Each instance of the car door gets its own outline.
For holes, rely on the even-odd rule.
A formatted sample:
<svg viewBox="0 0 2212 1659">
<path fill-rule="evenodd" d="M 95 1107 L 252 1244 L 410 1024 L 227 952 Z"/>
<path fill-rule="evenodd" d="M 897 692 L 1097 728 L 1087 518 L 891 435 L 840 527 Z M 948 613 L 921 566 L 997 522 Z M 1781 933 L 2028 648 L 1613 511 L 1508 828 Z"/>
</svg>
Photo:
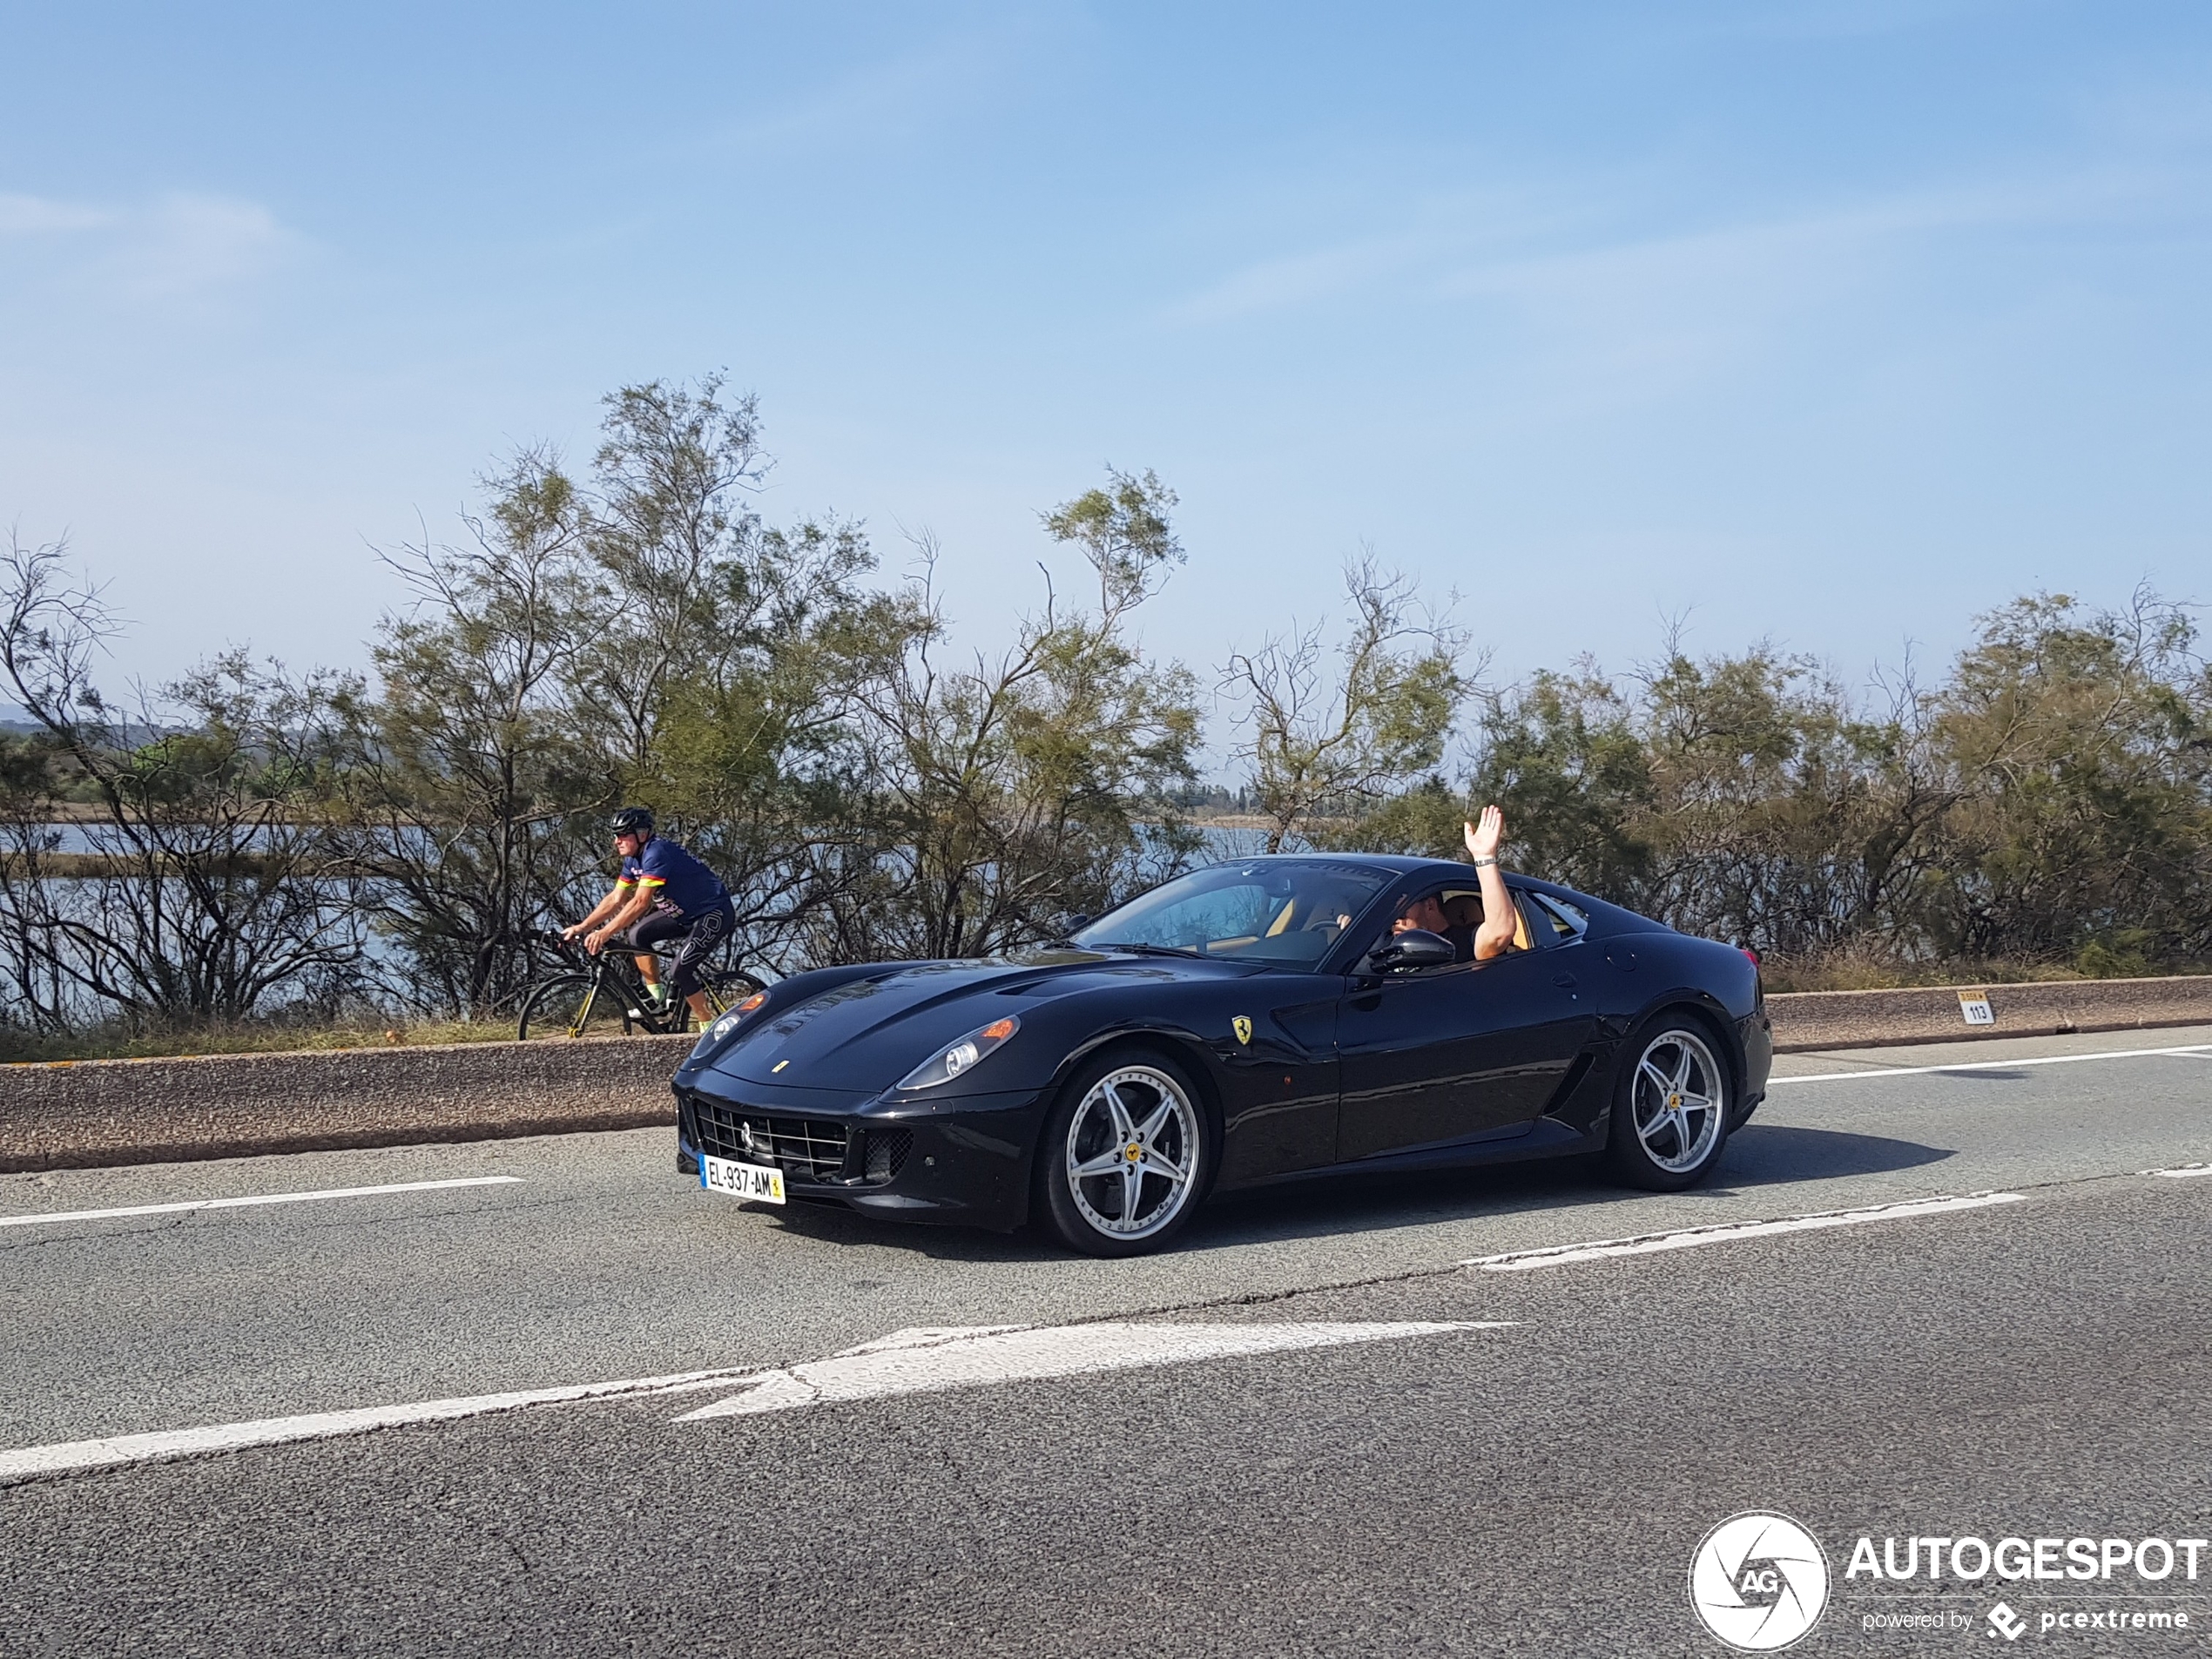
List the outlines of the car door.
<svg viewBox="0 0 2212 1659">
<path fill-rule="evenodd" d="M 1224 1130 L 1220 1183 L 1227 1188 L 1330 1164 L 1334 1161 L 1339 1089 L 1335 1035 L 1340 1005 L 1341 977 L 1302 974 L 1269 974 L 1257 976 L 1237 990 L 1235 1006 L 1251 1022 L 1219 1055 L 1220 1103 Z"/>
<path fill-rule="evenodd" d="M 1347 981 L 1338 1022 L 1340 1086 L 1337 1154 L 1339 1162 L 1526 1132 L 1544 1109 L 1569 1067 L 1594 1035 L 1595 1018 L 1567 952 L 1538 948 L 1517 950 L 1487 961 Z"/>
</svg>

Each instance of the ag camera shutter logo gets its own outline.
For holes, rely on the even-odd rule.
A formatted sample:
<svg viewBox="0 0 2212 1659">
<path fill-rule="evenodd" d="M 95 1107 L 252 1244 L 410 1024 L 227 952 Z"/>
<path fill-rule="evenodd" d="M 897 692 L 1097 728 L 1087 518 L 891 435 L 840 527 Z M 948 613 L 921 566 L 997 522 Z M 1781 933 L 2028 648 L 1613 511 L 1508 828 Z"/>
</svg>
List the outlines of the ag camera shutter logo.
<svg viewBox="0 0 2212 1659">
<path fill-rule="evenodd" d="M 1693 1556 L 1688 1581 L 1690 1602 L 1709 1632 L 1729 1647 L 1749 1652 L 1777 1651 L 1792 1645 L 1812 1629 L 1828 1603 L 1831 1575 L 1824 1551 L 1806 1529 L 1786 1516 L 1752 1511 L 1724 1521 L 1708 1533 Z"/>
</svg>

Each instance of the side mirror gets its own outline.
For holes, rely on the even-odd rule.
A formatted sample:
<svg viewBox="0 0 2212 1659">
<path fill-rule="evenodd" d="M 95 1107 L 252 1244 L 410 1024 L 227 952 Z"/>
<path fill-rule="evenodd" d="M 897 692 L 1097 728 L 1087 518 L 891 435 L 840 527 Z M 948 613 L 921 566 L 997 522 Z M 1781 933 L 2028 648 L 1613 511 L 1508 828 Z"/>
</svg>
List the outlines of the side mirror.
<svg viewBox="0 0 2212 1659">
<path fill-rule="evenodd" d="M 1060 938 L 1071 939 L 1076 932 L 1090 923 L 1095 919 L 1090 914 L 1083 913 L 1069 913 L 1062 915 L 1056 925 Z"/>
<path fill-rule="evenodd" d="M 1457 950 L 1451 941 L 1436 934 L 1420 929 L 1409 929 L 1393 935 L 1369 953 L 1365 966 L 1370 973 L 1388 974 L 1449 965 L 1457 960 Z"/>
</svg>

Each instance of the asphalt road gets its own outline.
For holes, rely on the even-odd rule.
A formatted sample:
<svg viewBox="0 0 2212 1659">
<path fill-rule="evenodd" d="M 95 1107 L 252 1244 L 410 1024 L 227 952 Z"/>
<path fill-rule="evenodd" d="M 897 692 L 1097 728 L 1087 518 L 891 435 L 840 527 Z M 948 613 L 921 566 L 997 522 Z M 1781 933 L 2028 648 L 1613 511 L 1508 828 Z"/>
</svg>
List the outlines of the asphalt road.
<svg viewBox="0 0 2212 1659">
<path fill-rule="evenodd" d="M 6 1448 L 718 1368 L 798 1367 L 909 1327 L 1155 1324 L 1268 1333 L 1407 1321 L 1476 1327 L 804 1406 L 786 1412 L 674 1421 L 740 1387 L 595 1400 L 26 1480 L 0 1489 L 0 1652 L 1716 1653 L 1684 1589 L 1699 1538 L 1739 1509 L 1775 1509 L 1805 1524 L 1830 1556 L 1833 1600 L 1799 1652 L 2010 1647 L 1985 1623 L 2000 1594 L 2025 1622 L 2020 1643 L 2085 1652 L 2202 1651 L 2212 1629 L 2212 1550 L 2189 1580 L 1892 1584 L 1844 1570 L 1858 1536 L 2212 1537 L 2212 1179 L 2141 1173 L 2212 1163 L 2212 1052 L 2052 1061 L 2069 1053 L 2212 1044 L 2199 1030 L 1797 1057 L 1710 1189 L 1670 1197 L 1622 1194 L 1570 1171 L 1511 1170 L 1239 1197 L 1212 1207 L 1175 1253 L 1127 1264 L 1069 1260 L 1020 1241 L 731 1204 L 677 1177 L 661 1132 L 0 1178 L 0 1217 L 502 1174 L 509 1184 L 0 1228 L 0 1461 Z M 2018 1201 L 1503 1271 L 1456 1264 L 1505 1252 L 1996 1190 Z M 2040 1629 L 2043 1614 L 2186 1613 L 2189 1632 Z M 1961 1621 L 1943 1631 L 1866 1628 L 1901 1611 Z"/>
</svg>

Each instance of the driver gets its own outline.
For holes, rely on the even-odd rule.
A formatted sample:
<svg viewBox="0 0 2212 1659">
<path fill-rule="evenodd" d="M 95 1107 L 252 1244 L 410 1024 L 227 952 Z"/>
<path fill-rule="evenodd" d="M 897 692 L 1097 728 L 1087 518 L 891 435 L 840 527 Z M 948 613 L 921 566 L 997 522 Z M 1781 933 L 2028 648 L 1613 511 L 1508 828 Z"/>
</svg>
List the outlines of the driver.
<svg viewBox="0 0 2212 1659">
<path fill-rule="evenodd" d="M 1447 921 L 1439 895 L 1431 895 L 1411 901 L 1393 921 L 1392 930 L 1393 934 L 1416 929 L 1442 935 L 1447 934 Z"/>
<path fill-rule="evenodd" d="M 1469 855 L 1476 870 L 1481 895 L 1479 916 L 1471 898 L 1455 897 L 1448 912 L 1438 894 L 1411 900 L 1392 924 L 1393 935 L 1417 929 L 1437 934 L 1453 944 L 1459 961 L 1484 961 L 1512 950 L 1518 929 L 1517 914 L 1499 869 L 1498 848 L 1503 838 L 1502 811 L 1494 804 L 1485 808 L 1479 820 L 1463 825 Z"/>
</svg>

